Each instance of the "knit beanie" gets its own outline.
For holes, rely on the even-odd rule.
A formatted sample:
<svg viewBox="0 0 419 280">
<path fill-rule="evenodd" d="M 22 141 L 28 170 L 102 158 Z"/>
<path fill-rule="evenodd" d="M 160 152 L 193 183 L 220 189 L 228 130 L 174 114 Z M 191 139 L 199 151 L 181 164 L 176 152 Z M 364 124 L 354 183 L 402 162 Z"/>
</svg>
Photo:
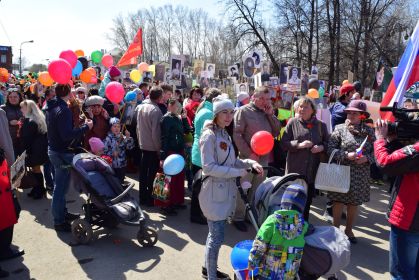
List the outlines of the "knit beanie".
<svg viewBox="0 0 419 280">
<path fill-rule="evenodd" d="M 114 78 L 120 76 L 121 74 L 120 70 L 116 67 L 115 66 L 111 66 L 109 69 L 109 73 L 110 77 Z"/>
<path fill-rule="evenodd" d="M 292 184 L 287 187 L 282 197 L 281 202 L 281 209 L 290 210 L 295 210 L 301 213 L 304 211 L 305 206 L 307 198 L 306 188 L 302 186 L 297 184 Z"/>
<path fill-rule="evenodd" d="M 241 92 L 237 94 L 237 99 L 240 103 L 241 102 L 246 99 L 251 97 L 249 95 L 249 94 L 245 92 Z"/>
<path fill-rule="evenodd" d="M 89 139 L 89 143 L 91 151 L 95 154 L 104 149 L 104 144 L 101 139 L 100 139 L 96 137 L 93 137 Z"/>
<path fill-rule="evenodd" d="M 234 106 L 231 100 L 223 96 L 219 96 L 213 99 L 213 109 L 214 117 L 220 112 L 224 110 L 234 110 Z"/>
<path fill-rule="evenodd" d="M 120 124 L 120 120 L 118 118 L 114 117 L 112 117 L 109 122 L 111 126 L 116 124 Z"/>
</svg>

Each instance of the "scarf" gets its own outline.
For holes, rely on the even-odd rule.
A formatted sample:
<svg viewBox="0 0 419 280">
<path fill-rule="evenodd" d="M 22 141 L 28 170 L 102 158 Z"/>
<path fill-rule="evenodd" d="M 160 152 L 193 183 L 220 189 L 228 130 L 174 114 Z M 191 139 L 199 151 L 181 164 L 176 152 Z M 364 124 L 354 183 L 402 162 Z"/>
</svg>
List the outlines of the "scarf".
<svg viewBox="0 0 419 280">
<path fill-rule="evenodd" d="M 364 122 L 361 121 L 361 123 L 356 125 L 349 123 L 351 122 L 347 119 L 345 122 L 345 124 L 347 128 L 350 133 L 356 136 L 360 136 L 366 138 L 364 137 L 368 136 L 368 132 L 364 123 Z"/>
</svg>

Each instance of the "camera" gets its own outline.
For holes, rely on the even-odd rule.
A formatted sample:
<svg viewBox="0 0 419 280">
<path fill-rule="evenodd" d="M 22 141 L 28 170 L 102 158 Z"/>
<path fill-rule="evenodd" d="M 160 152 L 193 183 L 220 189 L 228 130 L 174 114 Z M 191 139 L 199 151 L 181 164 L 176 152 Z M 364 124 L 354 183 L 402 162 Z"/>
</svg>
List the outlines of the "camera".
<svg viewBox="0 0 419 280">
<path fill-rule="evenodd" d="M 398 102 L 394 102 L 393 107 L 381 107 L 379 111 L 386 112 L 391 112 L 396 119 L 395 123 L 389 123 L 388 130 L 389 134 L 393 134 L 397 135 L 397 138 L 401 140 L 419 139 L 419 118 L 415 118 L 413 113 L 419 112 L 419 109 L 403 109 L 397 107 Z"/>
</svg>

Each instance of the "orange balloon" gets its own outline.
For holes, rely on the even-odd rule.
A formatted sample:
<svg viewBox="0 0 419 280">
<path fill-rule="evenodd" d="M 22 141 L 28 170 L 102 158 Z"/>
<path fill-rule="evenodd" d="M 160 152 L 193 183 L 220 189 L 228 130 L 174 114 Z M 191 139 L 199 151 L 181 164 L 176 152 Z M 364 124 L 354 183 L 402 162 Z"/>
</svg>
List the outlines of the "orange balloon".
<svg viewBox="0 0 419 280">
<path fill-rule="evenodd" d="M 41 84 L 45 86 L 52 86 L 54 82 L 54 80 L 52 79 L 47 71 L 39 73 L 38 79 Z"/>
<path fill-rule="evenodd" d="M 84 55 L 84 51 L 79 49 L 80 50 L 76 50 L 75 53 L 77 57 L 83 57 Z"/>
<path fill-rule="evenodd" d="M 92 76 L 96 76 L 96 70 L 94 68 L 90 67 L 86 69 L 89 73 L 91 73 Z"/>
<path fill-rule="evenodd" d="M 319 98 L 319 93 L 316 89 L 312 88 L 308 90 L 308 94 L 307 94 L 310 98 L 315 99 Z"/>
<path fill-rule="evenodd" d="M 348 80 L 344 80 L 342 83 L 342 85 L 348 84 L 350 82 Z"/>
<path fill-rule="evenodd" d="M 88 70 L 87 68 L 86 70 L 82 71 L 80 75 L 80 80 L 81 80 L 86 83 L 90 83 L 93 76 Z"/>
</svg>

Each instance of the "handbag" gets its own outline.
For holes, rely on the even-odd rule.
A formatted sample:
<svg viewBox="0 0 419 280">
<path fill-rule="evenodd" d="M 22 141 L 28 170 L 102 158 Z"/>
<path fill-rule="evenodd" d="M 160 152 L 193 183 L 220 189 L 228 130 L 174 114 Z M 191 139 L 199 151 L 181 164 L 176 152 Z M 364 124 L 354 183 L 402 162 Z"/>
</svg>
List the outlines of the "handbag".
<svg viewBox="0 0 419 280">
<path fill-rule="evenodd" d="M 33 172 L 26 167 L 25 173 L 21 180 L 21 183 L 19 187 L 21 189 L 26 189 L 35 187 L 40 184 L 39 183 L 37 178 L 34 172 Z"/>
<path fill-rule="evenodd" d="M 319 190 L 335 192 L 342 193 L 348 193 L 350 186 L 350 166 L 347 166 L 339 164 L 331 163 L 334 156 L 338 150 L 334 149 L 329 158 L 328 163 L 320 163 L 316 176 L 315 181 L 315 188 Z"/>
<path fill-rule="evenodd" d="M 157 173 L 155 178 L 153 182 L 153 189 L 152 194 L 153 198 L 159 200 L 163 202 L 167 202 L 169 200 L 170 194 L 170 190 L 169 185 L 171 176 L 166 176 L 166 175 L 162 173 Z"/>
</svg>

